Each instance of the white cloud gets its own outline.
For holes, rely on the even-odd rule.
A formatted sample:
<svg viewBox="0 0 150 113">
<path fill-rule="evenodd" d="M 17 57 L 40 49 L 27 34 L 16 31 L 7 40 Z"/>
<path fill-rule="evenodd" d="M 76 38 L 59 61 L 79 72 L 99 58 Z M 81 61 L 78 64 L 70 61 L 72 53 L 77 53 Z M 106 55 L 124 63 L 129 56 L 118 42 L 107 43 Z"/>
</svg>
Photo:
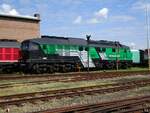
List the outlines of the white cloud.
<svg viewBox="0 0 150 113">
<path fill-rule="evenodd" d="M 85 20 L 84 23 L 91 24 L 97 24 L 108 18 L 108 12 L 109 12 L 108 8 L 103 8 L 93 14 L 93 17 L 90 18 Z M 79 24 L 83 22 L 83 20 L 81 16 L 79 16 L 72 22 L 75 24 Z"/>
<path fill-rule="evenodd" d="M 4 14 L 8 15 L 19 16 L 31 18 L 37 18 L 29 15 L 22 15 L 14 8 L 12 8 L 12 6 L 8 4 L 3 3 L 5 4 L 0 5 L 0 14 Z"/>
<path fill-rule="evenodd" d="M 136 48 L 136 44 L 133 42 L 132 41 L 129 45 L 131 49 L 132 49 Z"/>
<path fill-rule="evenodd" d="M 82 22 L 82 18 L 83 17 L 79 16 L 72 22 L 75 24 L 80 24 Z"/>
<path fill-rule="evenodd" d="M 137 10 L 144 10 L 145 11 L 146 10 L 146 6 L 150 12 L 150 2 L 148 3 L 140 1 L 137 2 L 135 2 L 132 6 L 131 8 Z"/>
<path fill-rule="evenodd" d="M 112 16 L 111 19 L 113 21 L 124 21 L 124 22 L 128 21 L 135 20 L 135 17 L 127 15 L 115 15 L 117 16 Z"/>
<path fill-rule="evenodd" d="M 108 8 L 103 8 L 99 10 L 100 11 L 95 12 L 95 16 L 102 18 L 100 17 L 105 18 L 107 19 L 109 11 Z"/>
<path fill-rule="evenodd" d="M 108 8 L 103 8 L 98 11 L 94 13 L 94 17 L 90 19 L 87 20 L 87 23 L 90 24 L 97 24 L 103 21 L 103 20 L 108 18 L 108 12 L 109 12 Z"/>
<path fill-rule="evenodd" d="M 2 4 L 0 7 L 0 13 L 2 14 L 15 15 L 15 16 L 20 15 L 18 11 L 10 6 L 9 4 Z"/>
<path fill-rule="evenodd" d="M 92 24 L 96 24 L 100 22 L 97 18 L 93 18 L 89 20 L 87 20 L 87 23 Z"/>
<path fill-rule="evenodd" d="M 14 9 L 12 9 L 9 13 L 12 15 L 19 15 L 19 13 Z"/>
</svg>

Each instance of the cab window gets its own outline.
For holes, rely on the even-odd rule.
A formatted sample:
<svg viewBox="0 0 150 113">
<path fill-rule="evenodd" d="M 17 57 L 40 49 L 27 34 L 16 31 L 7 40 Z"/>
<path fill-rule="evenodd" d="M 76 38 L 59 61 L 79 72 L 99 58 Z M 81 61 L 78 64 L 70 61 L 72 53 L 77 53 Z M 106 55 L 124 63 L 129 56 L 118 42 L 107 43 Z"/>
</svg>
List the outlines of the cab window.
<svg viewBox="0 0 150 113">
<path fill-rule="evenodd" d="M 22 50 L 28 50 L 29 48 L 29 43 L 26 42 L 21 44 L 23 45 L 21 46 Z"/>
<path fill-rule="evenodd" d="M 127 49 L 124 49 L 124 52 L 127 53 Z"/>
<path fill-rule="evenodd" d="M 30 46 L 30 50 L 38 50 L 39 48 L 37 44 L 33 43 L 31 43 Z"/>
<path fill-rule="evenodd" d="M 102 48 L 102 52 L 106 52 L 106 48 Z"/>
<path fill-rule="evenodd" d="M 79 48 L 79 51 L 83 51 L 83 47 L 81 45 Z"/>
<path fill-rule="evenodd" d="M 45 45 L 43 45 L 43 49 L 47 49 L 47 46 Z"/>
<path fill-rule="evenodd" d="M 116 49 L 114 48 L 112 48 L 112 52 L 116 52 Z"/>
<path fill-rule="evenodd" d="M 98 47 L 96 47 L 96 51 L 99 52 L 100 52 L 100 48 Z"/>
<path fill-rule="evenodd" d="M 88 51 L 90 49 L 87 47 L 85 47 L 85 51 Z"/>
</svg>

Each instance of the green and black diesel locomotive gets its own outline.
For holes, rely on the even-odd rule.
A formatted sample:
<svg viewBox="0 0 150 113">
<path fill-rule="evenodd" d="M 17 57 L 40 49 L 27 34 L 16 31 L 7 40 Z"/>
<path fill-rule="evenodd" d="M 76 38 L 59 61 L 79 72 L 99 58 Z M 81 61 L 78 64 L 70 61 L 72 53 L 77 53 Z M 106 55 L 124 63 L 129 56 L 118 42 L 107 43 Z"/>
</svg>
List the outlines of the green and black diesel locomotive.
<svg viewBox="0 0 150 113">
<path fill-rule="evenodd" d="M 21 61 L 21 67 L 23 67 L 24 71 L 37 73 L 41 73 L 64 72 L 82 70 L 84 70 L 88 68 L 95 70 L 100 69 L 111 69 L 116 68 L 116 64 L 120 68 L 126 68 L 131 66 L 132 62 L 132 54 L 129 47 L 121 44 L 118 42 L 106 41 L 102 40 L 98 41 L 90 40 L 88 43 L 87 40 L 86 40 L 78 38 L 68 38 L 64 37 L 48 36 L 43 36 L 40 38 L 31 39 L 23 41 L 21 45 L 22 57 L 20 63 Z"/>
</svg>

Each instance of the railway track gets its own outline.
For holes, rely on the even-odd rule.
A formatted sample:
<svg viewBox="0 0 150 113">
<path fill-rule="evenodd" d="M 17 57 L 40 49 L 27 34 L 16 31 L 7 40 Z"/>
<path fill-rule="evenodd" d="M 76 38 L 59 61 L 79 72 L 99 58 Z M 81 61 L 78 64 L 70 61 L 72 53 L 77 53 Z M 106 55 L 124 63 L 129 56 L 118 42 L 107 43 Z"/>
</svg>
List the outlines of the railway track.
<svg viewBox="0 0 150 113">
<path fill-rule="evenodd" d="M 35 85 L 44 84 L 52 82 L 69 82 L 84 81 L 101 79 L 106 78 L 110 78 L 124 76 L 131 76 L 131 75 L 133 76 L 141 74 L 149 74 L 149 72 L 145 72 L 141 71 L 142 72 L 137 73 L 139 72 L 125 73 L 117 73 L 114 75 L 110 73 L 106 72 L 106 73 L 103 74 L 105 75 L 100 75 L 103 73 L 98 74 L 100 73 L 91 73 L 87 76 L 88 75 L 84 75 L 85 73 L 82 73 L 83 75 L 79 75 L 73 76 L 74 75 L 68 76 L 64 76 L 64 77 L 62 76 L 58 77 L 58 76 L 54 77 L 50 76 L 52 77 L 48 76 L 36 76 L 33 77 L 33 81 L 26 81 L 19 83 L 17 83 L 13 82 L 15 83 L 0 84 L 0 88 L 7 88 L 14 87 L 23 86 L 24 84 L 29 85 Z M 14 80 L 21 79 L 29 79 L 33 76 L 22 76 L 15 78 L 17 77 L 2 77 L 1 75 L 0 80 L 2 79 L 3 80 L 7 79 L 5 80 L 11 80 L 12 78 L 12 80 L 16 79 Z M 44 80 L 34 80 L 34 77 L 36 78 L 40 77 L 39 79 L 44 77 L 48 77 L 46 78 L 48 79 L 44 78 Z"/>
<path fill-rule="evenodd" d="M 144 97 L 139 97 L 127 99 L 117 101 L 113 101 L 109 102 L 101 103 L 86 105 L 79 105 L 60 108 L 45 110 L 46 111 L 32 112 L 35 113 L 149 113 L 150 111 L 150 96 L 142 96 Z"/>
<path fill-rule="evenodd" d="M 44 80 L 37 80 L 29 81 L 25 82 L 27 81 L 23 82 L 15 83 L 16 82 L 12 83 L 8 83 L 6 84 L 4 83 L 5 84 L 0 84 L 0 88 L 3 89 L 1 88 L 6 88 L 15 87 L 24 86 L 24 84 L 29 85 L 33 85 L 46 84 L 52 82 L 69 82 L 76 81 L 74 79 L 76 78 L 68 77 L 70 78 L 66 77 L 68 78 L 55 78 L 53 79 L 49 78 L 51 79 L 48 78 Z"/>
<path fill-rule="evenodd" d="M 109 78 L 114 77 L 125 76 L 134 75 L 138 75 L 140 74 L 145 75 L 150 74 L 150 71 L 146 70 L 148 71 L 143 70 L 145 71 L 121 71 L 115 72 L 117 71 L 107 72 L 91 72 L 89 73 L 85 72 L 69 73 L 51 74 L 35 75 L 34 74 L 30 75 L 17 75 L 17 77 L 15 73 L 15 75 L 11 74 L 10 76 L 10 74 L 0 75 L 0 80 L 8 80 L 23 79 L 27 79 L 42 78 L 49 78 L 58 79 L 62 77 L 66 77 L 70 76 L 68 77 L 80 76 L 81 78 L 88 75 L 89 77 L 96 76 L 100 76 L 102 78 Z M 80 81 L 80 78 L 79 79 Z"/>
<path fill-rule="evenodd" d="M 141 80 L 143 81 L 138 80 L 140 81 L 135 81 L 123 83 L 116 84 L 95 86 L 85 87 L 76 88 L 68 89 L 54 90 L 50 91 L 38 92 L 31 93 L 21 94 L 6 96 L 1 96 L 0 99 L 0 107 L 4 108 L 9 105 L 20 105 L 27 102 L 34 103 L 39 100 L 43 101 L 47 101 L 51 99 L 58 98 L 71 97 L 85 95 L 100 94 L 111 93 L 121 91 L 125 91 L 127 90 L 150 85 L 150 80 Z"/>
</svg>

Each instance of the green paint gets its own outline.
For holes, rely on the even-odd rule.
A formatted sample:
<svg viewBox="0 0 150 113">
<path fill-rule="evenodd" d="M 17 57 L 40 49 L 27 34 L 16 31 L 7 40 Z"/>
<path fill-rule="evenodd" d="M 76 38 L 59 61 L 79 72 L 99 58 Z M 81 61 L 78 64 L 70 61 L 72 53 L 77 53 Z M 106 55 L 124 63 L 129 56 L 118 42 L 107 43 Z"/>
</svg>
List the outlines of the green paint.
<svg viewBox="0 0 150 113">
<path fill-rule="evenodd" d="M 90 57 L 94 59 L 95 58 L 99 58 L 99 56 L 95 48 L 94 47 L 90 47 L 89 51 L 90 49 L 89 54 L 90 52 Z"/>
<path fill-rule="evenodd" d="M 55 54 L 56 53 L 56 49 L 55 45 L 40 45 L 41 49 L 43 50 L 44 54 Z"/>
<path fill-rule="evenodd" d="M 109 61 L 110 60 L 132 60 L 132 54 L 129 49 L 119 48 L 119 51 L 116 47 L 115 49 L 115 53 L 112 49 L 113 48 L 106 48 L 106 52 L 105 53 Z"/>
<path fill-rule="evenodd" d="M 139 63 L 140 61 L 140 54 L 138 50 L 134 50 L 130 52 L 132 52 L 132 59 L 134 63 Z"/>
<path fill-rule="evenodd" d="M 61 45 L 57 44 L 56 46 L 56 44 L 52 45 L 48 45 L 44 44 L 45 45 L 40 45 L 41 49 L 44 53 L 44 54 L 48 54 L 50 55 L 54 54 L 58 54 L 58 52 L 63 51 L 68 51 L 66 52 L 73 51 L 80 52 L 79 49 L 80 46 L 74 45 Z M 108 60 L 132 60 L 132 52 L 131 54 L 130 49 L 119 48 L 119 52 L 117 48 L 113 48 L 116 50 L 114 52 L 112 48 L 106 48 L 106 51 L 102 53 L 105 53 Z M 96 51 L 95 47 L 90 47 L 89 52 L 91 58 L 94 59 L 99 58 L 99 53 Z M 83 47 L 83 49 L 84 51 L 86 47 Z M 102 51 L 102 48 L 101 49 Z"/>
</svg>

